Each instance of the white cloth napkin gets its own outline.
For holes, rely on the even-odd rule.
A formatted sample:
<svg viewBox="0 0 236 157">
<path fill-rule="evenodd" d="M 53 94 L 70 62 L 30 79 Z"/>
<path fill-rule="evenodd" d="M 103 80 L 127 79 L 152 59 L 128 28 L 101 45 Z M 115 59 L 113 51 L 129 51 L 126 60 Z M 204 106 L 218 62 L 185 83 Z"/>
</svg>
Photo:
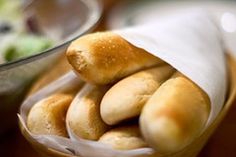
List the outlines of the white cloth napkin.
<svg viewBox="0 0 236 157">
<path fill-rule="evenodd" d="M 201 10 L 193 13 L 189 13 L 172 16 L 162 21 L 158 21 L 158 23 L 153 23 L 146 25 L 138 26 L 115 31 L 117 33 L 135 46 L 142 48 L 165 61 L 188 77 L 198 85 L 209 95 L 211 102 L 211 113 L 208 121 L 208 125 L 212 122 L 220 111 L 224 103 L 227 84 L 227 79 L 224 52 L 224 47 L 222 39 L 222 34 L 214 21 L 208 13 Z"/>
</svg>

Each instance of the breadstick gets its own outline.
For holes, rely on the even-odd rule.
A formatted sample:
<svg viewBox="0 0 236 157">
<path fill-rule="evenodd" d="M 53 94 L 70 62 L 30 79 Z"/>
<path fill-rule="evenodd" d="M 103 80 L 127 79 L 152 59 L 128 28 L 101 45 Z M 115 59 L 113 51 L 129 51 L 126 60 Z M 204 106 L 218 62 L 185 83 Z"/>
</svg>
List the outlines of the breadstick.
<svg viewBox="0 0 236 157">
<path fill-rule="evenodd" d="M 159 64 L 164 62 L 156 57 L 148 53 L 144 50 L 136 47 L 131 44 L 125 40 L 120 36 L 114 33 L 110 32 L 100 32 L 86 35 L 76 40 L 68 47 L 66 55 L 69 62 L 77 73 L 81 78 L 90 83 L 95 84 L 107 84 L 112 83 L 122 78 L 139 70 Z"/>
<path fill-rule="evenodd" d="M 163 82 L 169 77 L 173 74 L 174 70 L 171 66 L 160 66 L 153 68 L 141 71 L 127 77 L 117 83 L 112 87 L 108 91 L 103 98 L 101 104 L 101 114 L 102 118 L 107 124 L 112 125 L 119 123 L 121 121 L 135 117 L 139 115 L 141 111 L 143 106 L 161 84 Z"/>
<path fill-rule="evenodd" d="M 100 103 L 103 96 L 108 89 L 110 87 L 106 86 L 95 86 L 88 84 L 86 84 L 76 96 L 70 106 L 67 113 L 66 119 L 69 126 L 72 131 L 78 136 L 85 139 L 93 140 L 97 140 L 108 128 L 108 127 L 102 120 L 100 114 Z"/>
<path fill-rule="evenodd" d="M 210 109 L 210 102 L 208 97 L 205 92 L 201 89 L 194 83 L 190 80 L 178 72 L 174 77 L 168 80 L 159 87 L 159 88 L 148 101 L 145 105 L 142 111 L 140 119 L 140 124 L 142 133 L 148 143 L 159 152 L 163 154 L 173 153 L 179 151 L 185 147 L 189 144 L 198 136 L 199 136 L 205 125 L 207 121 L 209 115 Z"/>
<path fill-rule="evenodd" d="M 124 126 L 115 128 L 110 130 L 103 135 L 102 135 L 98 141 L 111 146 L 112 148 L 122 150 L 127 150 L 140 148 L 147 147 L 147 143 L 142 139 L 139 129 L 137 125 L 132 125 L 130 126 Z"/>
<path fill-rule="evenodd" d="M 67 110 L 73 98 L 73 95 L 67 94 L 55 94 L 43 99 L 34 105 L 31 109 L 28 115 L 27 122 L 28 129 L 33 133 L 36 134 L 45 134 L 56 135 L 65 137 L 69 136 L 67 134 L 65 123 L 65 118 Z"/>
</svg>

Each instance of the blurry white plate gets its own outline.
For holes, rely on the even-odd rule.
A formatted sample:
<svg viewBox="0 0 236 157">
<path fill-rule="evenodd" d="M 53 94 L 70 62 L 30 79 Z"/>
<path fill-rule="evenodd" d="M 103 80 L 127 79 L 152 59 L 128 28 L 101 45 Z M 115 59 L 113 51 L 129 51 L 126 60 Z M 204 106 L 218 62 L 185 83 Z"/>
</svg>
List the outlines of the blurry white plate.
<svg viewBox="0 0 236 157">
<path fill-rule="evenodd" d="M 161 19 L 172 14 L 179 13 L 183 11 L 195 9 L 204 9 L 212 13 L 215 17 L 221 28 L 224 33 L 224 36 L 227 48 L 229 48 L 234 54 L 236 57 L 236 1 L 223 0 L 221 1 L 217 0 L 205 1 L 201 0 L 189 1 L 184 0 L 176 1 L 171 1 L 143 0 L 139 0 L 135 1 L 131 0 L 129 1 L 123 2 L 118 5 L 114 9 L 111 13 L 108 20 L 108 27 L 111 29 L 116 29 L 128 26 L 142 24 L 160 20 Z"/>
</svg>

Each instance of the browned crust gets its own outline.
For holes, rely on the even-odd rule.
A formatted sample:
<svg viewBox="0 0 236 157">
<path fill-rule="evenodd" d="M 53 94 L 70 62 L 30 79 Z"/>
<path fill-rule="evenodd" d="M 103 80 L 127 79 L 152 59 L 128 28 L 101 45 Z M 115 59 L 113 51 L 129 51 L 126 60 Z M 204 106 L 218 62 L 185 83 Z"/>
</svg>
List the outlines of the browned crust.
<svg viewBox="0 0 236 157">
<path fill-rule="evenodd" d="M 110 32 L 100 32 L 86 35 L 72 42 L 68 49 L 66 54 L 69 62 L 75 70 L 82 78 L 88 82 L 95 84 L 105 84 L 113 82 L 118 80 L 123 77 L 142 69 L 156 65 L 162 63 L 160 59 L 148 53 L 144 50 L 134 46 L 118 35 L 114 33 Z"/>
</svg>

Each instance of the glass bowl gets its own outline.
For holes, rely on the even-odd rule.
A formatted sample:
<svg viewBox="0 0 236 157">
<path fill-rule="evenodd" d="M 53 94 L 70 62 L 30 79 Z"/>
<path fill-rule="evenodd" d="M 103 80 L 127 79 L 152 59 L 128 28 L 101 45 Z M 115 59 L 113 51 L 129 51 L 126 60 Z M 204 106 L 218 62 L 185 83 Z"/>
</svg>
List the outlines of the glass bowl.
<svg viewBox="0 0 236 157">
<path fill-rule="evenodd" d="M 36 17 L 38 25 L 42 32 L 51 38 L 57 40 L 57 44 L 53 47 L 47 50 L 28 57 L 22 58 L 18 60 L 1 64 L 0 65 L 0 134 L 1 134 L 10 128 L 13 128 L 16 121 L 16 114 L 18 107 L 22 100 L 26 91 L 33 79 L 34 79 L 44 70 L 54 63 L 59 56 L 61 56 L 71 41 L 85 33 L 91 31 L 98 22 L 101 16 L 102 10 L 101 3 L 96 0 L 49 0 L 51 1 L 43 0 L 24 0 L 24 12 L 28 15 Z"/>
</svg>

